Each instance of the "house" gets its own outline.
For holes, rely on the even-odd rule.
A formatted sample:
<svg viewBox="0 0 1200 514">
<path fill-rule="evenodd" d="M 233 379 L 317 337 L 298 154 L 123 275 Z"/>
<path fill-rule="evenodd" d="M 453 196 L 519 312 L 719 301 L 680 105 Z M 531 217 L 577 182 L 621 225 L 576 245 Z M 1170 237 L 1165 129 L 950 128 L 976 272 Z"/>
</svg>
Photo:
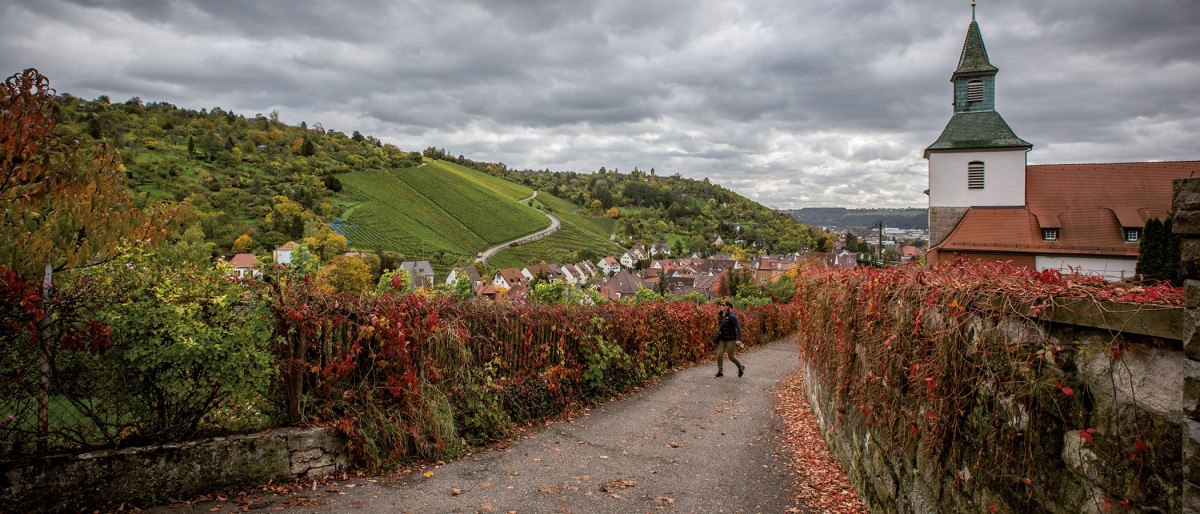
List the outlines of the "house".
<svg viewBox="0 0 1200 514">
<path fill-rule="evenodd" d="M 400 266 L 409 276 L 413 284 L 414 288 L 421 288 L 432 287 L 434 283 L 434 273 L 429 261 L 402 261 Z"/>
<path fill-rule="evenodd" d="M 484 283 L 477 289 L 475 294 L 479 297 L 489 300 L 496 300 L 499 294 L 497 289 L 492 283 L 488 282 L 489 283 Z"/>
<path fill-rule="evenodd" d="M 653 243 L 650 248 L 650 257 L 668 256 L 672 253 L 670 248 L 668 244 L 664 243 Z"/>
<path fill-rule="evenodd" d="M 273 253 L 273 258 L 276 265 L 288 265 L 291 261 L 293 252 L 298 245 L 294 242 L 290 241 L 276 248 Z"/>
<path fill-rule="evenodd" d="M 254 277 L 261 276 L 261 271 L 257 269 L 256 257 L 250 253 L 237 253 L 228 261 L 232 268 L 232 274 L 240 278 Z"/>
<path fill-rule="evenodd" d="M 498 290 L 506 291 L 512 289 L 518 285 L 525 284 L 527 280 L 521 269 L 515 268 L 505 268 L 497 271 L 493 278 L 492 283 Z"/>
<path fill-rule="evenodd" d="M 1027 156 L 1034 145 L 1019 138 L 996 110 L 994 94 L 998 69 L 990 63 L 977 21 L 970 21 L 957 70 L 952 73 L 954 113 L 937 140 L 923 151 L 929 163 L 929 208 L 930 248 L 926 256 L 929 266 L 959 258 L 1008 261 L 1014 265 L 1043 270 L 1050 269 L 1096 275 L 1115 280 L 1134 275 L 1142 228 L 1151 217 L 1165 219 L 1171 209 L 1173 180 L 1200 173 L 1200 161 L 1127 163 L 1027 165 Z"/>
<path fill-rule="evenodd" d="M 576 266 L 582 270 L 588 277 L 589 279 L 599 273 L 600 271 L 596 264 L 595 264 L 589 260 L 586 260 L 575 264 Z"/>
<path fill-rule="evenodd" d="M 918 247 L 911 245 L 902 245 L 897 248 L 897 252 L 901 262 L 908 262 L 923 260 L 926 253 Z"/>
<path fill-rule="evenodd" d="M 534 278 L 539 277 L 545 280 L 550 281 L 561 280 L 565 281 L 565 277 L 559 265 L 542 263 L 528 266 L 522 269 L 521 272 L 524 277 L 526 282 L 531 282 Z"/>
<path fill-rule="evenodd" d="M 579 284 L 586 281 L 584 271 L 574 264 L 565 264 L 560 267 L 561 271 L 566 282 L 571 285 Z"/>
<path fill-rule="evenodd" d="M 446 286 L 453 286 L 461 276 L 465 276 L 470 280 L 471 290 L 474 293 L 483 282 L 478 270 L 473 266 L 461 268 L 455 268 L 449 273 L 445 281 Z"/>
<path fill-rule="evenodd" d="M 767 257 L 759 259 L 752 270 L 753 275 L 756 281 L 760 283 L 765 283 L 773 281 L 783 275 L 787 272 L 795 268 L 795 262 L 787 259 L 775 259 Z"/>
<path fill-rule="evenodd" d="M 649 254 L 644 244 L 638 243 L 633 245 L 632 245 L 628 253 L 629 253 L 633 256 L 635 260 L 639 260 L 648 259 Z"/>
<path fill-rule="evenodd" d="M 620 271 L 603 284 L 600 289 L 600 294 L 604 297 L 611 300 L 627 297 L 634 295 L 643 287 L 641 278 L 627 271 Z"/>
<path fill-rule="evenodd" d="M 637 253 L 631 250 L 621 255 L 619 259 L 620 265 L 626 268 L 634 268 L 637 263 L 641 260 Z"/>
<path fill-rule="evenodd" d="M 612 256 L 607 256 L 598 263 L 597 264 L 598 268 L 605 274 L 610 276 L 615 274 L 620 271 L 621 267 L 620 263 Z"/>
</svg>

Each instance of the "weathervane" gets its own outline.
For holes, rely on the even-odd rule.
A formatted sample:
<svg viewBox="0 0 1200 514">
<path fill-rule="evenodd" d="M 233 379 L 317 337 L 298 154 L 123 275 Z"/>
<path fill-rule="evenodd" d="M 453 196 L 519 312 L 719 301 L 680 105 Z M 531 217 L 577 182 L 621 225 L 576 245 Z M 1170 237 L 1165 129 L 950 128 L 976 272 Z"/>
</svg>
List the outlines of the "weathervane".
<svg viewBox="0 0 1200 514">
<path fill-rule="evenodd" d="M 972 17 L 973 21 L 975 20 L 976 16 L 975 17 L 976 0 L 972 0 L 971 3 L 972 13 Z"/>
</svg>

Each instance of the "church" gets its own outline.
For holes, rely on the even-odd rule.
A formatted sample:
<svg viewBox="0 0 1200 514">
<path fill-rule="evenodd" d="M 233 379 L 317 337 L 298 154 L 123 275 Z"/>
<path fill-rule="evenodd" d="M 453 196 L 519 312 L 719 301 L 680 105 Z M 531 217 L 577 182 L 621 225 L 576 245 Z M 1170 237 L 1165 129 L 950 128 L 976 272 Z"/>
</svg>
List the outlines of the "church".
<svg viewBox="0 0 1200 514">
<path fill-rule="evenodd" d="M 1174 180 L 1200 175 L 1200 161 L 1029 165 L 1026 158 L 1034 145 L 1018 137 L 996 109 L 995 99 L 997 68 L 990 63 L 979 25 L 972 15 L 957 68 L 952 75 L 954 113 L 937 140 L 923 151 L 929 165 L 928 185 L 930 250 L 927 259 L 929 266 L 962 258 L 1007 261 L 1016 266 L 1098 275 L 1114 280 L 1134 276 L 1142 229 L 1150 218 L 1166 219 L 1170 216 Z"/>
</svg>

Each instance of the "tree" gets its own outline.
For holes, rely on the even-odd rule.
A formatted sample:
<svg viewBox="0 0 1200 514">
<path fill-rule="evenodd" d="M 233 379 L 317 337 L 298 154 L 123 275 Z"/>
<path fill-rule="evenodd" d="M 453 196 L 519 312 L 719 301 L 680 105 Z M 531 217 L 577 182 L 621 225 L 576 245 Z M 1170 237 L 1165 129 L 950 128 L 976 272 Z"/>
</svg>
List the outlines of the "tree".
<svg viewBox="0 0 1200 514">
<path fill-rule="evenodd" d="M 52 340 L 53 304 L 50 299 L 54 273 L 104 262 L 119 253 L 122 247 L 160 242 L 166 237 L 168 227 L 175 225 L 183 213 L 182 207 L 162 208 L 149 213 L 135 207 L 118 153 L 103 143 L 86 152 L 77 141 L 58 137 L 55 133 L 54 106 L 56 93 L 49 85 L 49 80 L 35 69 L 31 68 L 7 78 L 0 93 L 0 203 L 3 207 L 0 229 L 0 266 L 7 266 L 23 277 L 42 276 L 43 313 L 38 333 L 31 335 L 39 352 L 41 388 L 39 392 L 39 448 L 46 447 L 49 377 Z"/>
<path fill-rule="evenodd" d="M 618 208 L 616 207 L 612 207 L 607 210 L 606 214 L 609 218 L 613 218 L 614 219 L 619 218 L 620 214 Z"/>
<path fill-rule="evenodd" d="M 248 234 L 243 234 L 235 239 L 231 249 L 232 253 L 245 253 L 250 248 L 254 241 Z"/>
<path fill-rule="evenodd" d="M 371 285 L 371 273 L 370 266 L 360 258 L 341 255 L 333 259 L 330 263 L 319 270 L 317 276 L 317 283 L 329 291 L 356 294 L 360 294 Z"/>
<path fill-rule="evenodd" d="M 1152 218 L 1146 223 L 1140 239 L 1139 256 L 1135 272 L 1142 275 L 1144 280 L 1155 281 L 1170 281 L 1175 284 L 1180 284 L 1180 245 L 1179 236 L 1173 233 L 1171 220 L 1161 221 L 1157 218 Z"/>
</svg>

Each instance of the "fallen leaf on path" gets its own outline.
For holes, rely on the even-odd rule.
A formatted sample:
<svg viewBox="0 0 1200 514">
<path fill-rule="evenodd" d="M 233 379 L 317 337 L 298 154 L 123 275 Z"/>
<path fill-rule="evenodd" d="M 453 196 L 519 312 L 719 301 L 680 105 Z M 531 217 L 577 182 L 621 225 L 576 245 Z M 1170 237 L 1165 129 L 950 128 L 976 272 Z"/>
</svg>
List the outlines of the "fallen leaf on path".
<svg viewBox="0 0 1200 514">
<path fill-rule="evenodd" d="M 425 478 L 431 478 L 436 474 L 432 471 L 425 471 L 422 476 Z"/>
<path fill-rule="evenodd" d="M 461 495 L 463 492 L 463 490 L 457 487 L 455 487 L 451 489 L 451 494 L 455 496 Z"/>
<path fill-rule="evenodd" d="M 556 494 L 559 492 L 558 488 L 553 486 L 547 485 L 543 485 L 538 487 L 538 491 L 548 494 Z"/>
</svg>

